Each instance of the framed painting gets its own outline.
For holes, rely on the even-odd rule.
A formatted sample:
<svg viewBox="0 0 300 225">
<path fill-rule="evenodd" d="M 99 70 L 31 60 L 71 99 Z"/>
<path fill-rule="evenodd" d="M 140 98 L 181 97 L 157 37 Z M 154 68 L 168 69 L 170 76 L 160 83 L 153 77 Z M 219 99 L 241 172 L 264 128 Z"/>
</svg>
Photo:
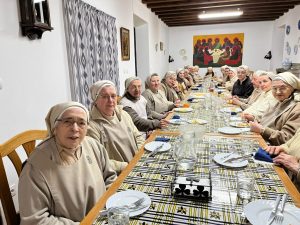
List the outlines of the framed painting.
<svg viewBox="0 0 300 225">
<path fill-rule="evenodd" d="M 128 29 L 121 27 L 120 30 L 121 46 L 121 56 L 122 60 L 130 60 L 130 33 Z"/>
<path fill-rule="evenodd" d="M 244 37 L 244 33 L 235 33 L 231 34 L 225 34 L 205 35 L 201 35 L 193 36 L 193 65 L 197 65 L 202 68 L 211 67 L 220 67 L 226 65 L 236 67 L 242 65 L 243 51 Z"/>
</svg>

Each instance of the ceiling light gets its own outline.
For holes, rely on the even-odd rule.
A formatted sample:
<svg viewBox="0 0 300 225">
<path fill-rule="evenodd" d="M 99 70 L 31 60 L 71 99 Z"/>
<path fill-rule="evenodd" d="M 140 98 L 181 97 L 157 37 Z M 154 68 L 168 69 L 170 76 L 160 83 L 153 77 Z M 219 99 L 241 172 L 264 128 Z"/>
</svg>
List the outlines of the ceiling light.
<svg viewBox="0 0 300 225">
<path fill-rule="evenodd" d="M 208 13 L 200 14 L 199 13 L 198 18 L 203 19 L 222 18 L 220 17 L 230 17 L 239 16 L 243 14 L 243 11 L 233 11 L 229 12 L 224 12 L 212 13 Z"/>
</svg>

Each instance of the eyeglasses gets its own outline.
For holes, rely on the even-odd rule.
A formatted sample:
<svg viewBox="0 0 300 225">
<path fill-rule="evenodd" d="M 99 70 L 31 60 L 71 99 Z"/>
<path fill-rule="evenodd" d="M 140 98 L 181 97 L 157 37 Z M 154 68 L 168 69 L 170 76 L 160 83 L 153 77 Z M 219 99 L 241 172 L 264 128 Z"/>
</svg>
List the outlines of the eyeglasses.
<svg viewBox="0 0 300 225">
<path fill-rule="evenodd" d="M 287 91 L 288 89 L 288 87 L 286 86 L 283 86 L 279 87 L 272 87 L 272 91 L 275 92 L 282 92 L 280 93 Z"/>
<path fill-rule="evenodd" d="M 76 123 L 78 127 L 82 129 L 86 128 L 86 127 L 88 124 L 86 120 L 82 119 L 77 119 L 77 120 L 73 118 L 61 118 L 63 119 L 58 119 L 55 121 L 61 122 L 63 126 L 67 127 L 67 128 L 71 127 Z"/>
<path fill-rule="evenodd" d="M 106 100 L 109 100 L 110 98 L 114 100 L 117 98 L 117 95 L 100 95 L 100 97 Z"/>
</svg>

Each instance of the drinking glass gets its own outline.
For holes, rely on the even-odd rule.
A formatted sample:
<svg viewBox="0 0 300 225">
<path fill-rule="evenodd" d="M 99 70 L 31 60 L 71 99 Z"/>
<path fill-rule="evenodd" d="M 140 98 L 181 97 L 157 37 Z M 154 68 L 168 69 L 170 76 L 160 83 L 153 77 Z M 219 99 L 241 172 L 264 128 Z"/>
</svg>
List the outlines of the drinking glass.
<svg viewBox="0 0 300 225">
<path fill-rule="evenodd" d="M 237 194 L 243 201 L 245 200 L 249 201 L 252 197 L 254 188 L 254 178 L 244 173 L 238 173 L 237 176 Z"/>
<path fill-rule="evenodd" d="M 111 225 L 129 225 L 129 211 L 128 207 L 113 207 L 108 209 L 108 224 Z"/>
</svg>

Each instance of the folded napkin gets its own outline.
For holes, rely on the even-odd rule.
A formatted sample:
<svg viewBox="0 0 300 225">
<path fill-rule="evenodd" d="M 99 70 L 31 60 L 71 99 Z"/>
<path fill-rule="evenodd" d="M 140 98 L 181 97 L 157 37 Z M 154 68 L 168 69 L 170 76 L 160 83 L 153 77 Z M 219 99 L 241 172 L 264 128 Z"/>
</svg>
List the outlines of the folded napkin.
<svg viewBox="0 0 300 225">
<path fill-rule="evenodd" d="M 237 112 L 231 112 L 231 115 L 237 115 Z"/>
<path fill-rule="evenodd" d="M 198 90 L 198 88 L 196 87 L 192 87 L 191 90 Z"/>
<path fill-rule="evenodd" d="M 168 142 L 170 141 L 170 138 L 162 137 L 158 137 L 154 139 L 156 140 L 154 141 Z"/>
<path fill-rule="evenodd" d="M 195 98 L 191 98 L 187 99 L 188 102 L 192 102 L 194 99 Z"/>
<path fill-rule="evenodd" d="M 259 147 L 258 151 L 255 153 L 254 158 L 257 160 L 264 161 L 272 163 L 273 161 L 273 160 L 270 154 L 268 153 L 260 147 Z"/>
<path fill-rule="evenodd" d="M 179 115 L 175 115 L 171 118 L 174 119 L 180 119 L 180 116 Z"/>
<path fill-rule="evenodd" d="M 198 84 L 197 87 L 202 87 L 202 84 Z"/>
</svg>

